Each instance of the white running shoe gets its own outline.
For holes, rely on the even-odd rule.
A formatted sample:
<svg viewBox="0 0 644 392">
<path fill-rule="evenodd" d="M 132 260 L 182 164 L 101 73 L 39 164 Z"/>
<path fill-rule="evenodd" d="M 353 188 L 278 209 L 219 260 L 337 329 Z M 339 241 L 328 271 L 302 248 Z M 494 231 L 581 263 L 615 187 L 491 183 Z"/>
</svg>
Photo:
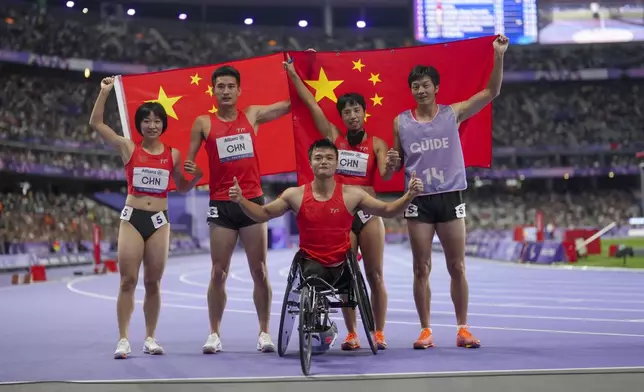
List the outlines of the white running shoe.
<svg viewBox="0 0 644 392">
<path fill-rule="evenodd" d="M 263 352 L 267 353 L 268 352 L 275 352 L 276 348 L 276 347 L 271 338 L 269 334 L 262 332 L 259 336 L 257 342 L 257 350 Z"/>
<path fill-rule="evenodd" d="M 147 354 L 156 355 L 162 355 L 164 354 L 164 350 L 157 342 L 154 338 L 150 337 L 147 337 L 144 343 L 143 349 L 143 353 Z"/>
<path fill-rule="evenodd" d="M 222 351 L 222 344 L 218 334 L 216 333 L 211 333 L 208 338 L 207 341 L 203 347 L 203 353 L 206 354 L 213 354 Z"/>
<path fill-rule="evenodd" d="M 131 348 L 128 340 L 124 338 L 118 341 L 116 350 L 114 353 L 114 358 L 117 359 L 123 359 L 127 358 L 127 355 L 131 353 Z"/>
</svg>

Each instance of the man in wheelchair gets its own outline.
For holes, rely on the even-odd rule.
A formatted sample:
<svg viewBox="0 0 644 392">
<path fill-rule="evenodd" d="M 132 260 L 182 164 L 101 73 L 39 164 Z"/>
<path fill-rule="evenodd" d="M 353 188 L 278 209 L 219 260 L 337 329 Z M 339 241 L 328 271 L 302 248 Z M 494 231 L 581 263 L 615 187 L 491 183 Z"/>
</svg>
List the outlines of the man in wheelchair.
<svg viewBox="0 0 644 392">
<path fill-rule="evenodd" d="M 357 210 L 361 210 L 368 214 L 384 217 L 394 217 L 402 213 L 417 195 L 423 191 L 424 185 L 413 173 L 404 195 L 393 202 L 383 202 L 371 196 L 360 187 L 340 184 L 336 182 L 334 177 L 338 163 L 338 150 L 334 143 L 327 139 L 320 139 L 311 145 L 308 152 L 310 165 L 314 176 L 314 181 L 301 186 L 288 188 L 275 200 L 265 205 L 259 205 L 245 199 L 235 177 L 234 184 L 229 190 L 229 196 L 232 201 L 238 203 L 245 214 L 257 222 L 264 222 L 283 215 L 290 209 L 295 213 L 300 239 L 301 273 L 303 277 L 316 275 L 331 284 L 341 277 L 347 257 L 351 249 L 350 233 L 354 216 Z"/>
</svg>

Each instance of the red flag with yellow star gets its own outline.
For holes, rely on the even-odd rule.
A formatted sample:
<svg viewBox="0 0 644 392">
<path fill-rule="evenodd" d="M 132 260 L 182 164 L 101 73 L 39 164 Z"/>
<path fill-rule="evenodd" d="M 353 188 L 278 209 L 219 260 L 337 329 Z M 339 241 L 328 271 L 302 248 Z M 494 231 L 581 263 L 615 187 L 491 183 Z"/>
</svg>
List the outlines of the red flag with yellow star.
<svg viewBox="0 0 644 392">
<path fill-rule="evenodd" d="M 494 63 L 493 43 L 495 36 L 441 44 L 392 49 L 348 52 L 297 52 L 289 53 L 294 60 L 293 64 L 298 74 L 314 94 L 316 100 L 328 118 L 343 133 L 346 129 L 336 108 L 337 98 L 345 93 L 354 92 L 363 95 L 367 104 L 365 130 L 369 135 L 381 137 L 391 149 L 393 145 L 393 119 L 402 112 L 416 106 L 407 81 L 409 72 L 416 65 L 432 65 L 439 71 L 441 79 L 436 101 L 440 104 L 450 104 L 466 100 L 485 88 Z M 489 104 L 481 112 L 462 123 L 459 130 L 466 166 L 490 167 L 492 156 L 492 110 Z M 298 182 L 302 184 L 311 181 L 313 177 L 308 160 L 308 149 L 311 143 L 320 138 L 310 113 L 289 81 L 297 164 Z M 404 175 L 401 171 L 385 183 L 376 172 L 374 185 L 377 192 L 403 191 L 404 187 Z"/>
<path fill-rule="evenodd" d="M 211 73 L 224 63 L 206 66 L 186 68 L 144 74 L 117 76 L 115 84 L 115 88 L 125 136 L 138 143 L 142 139 L 134 125 L 134 118 L 137 108 L 145 102 L 160 102 L 168 114 L 168 128 L 161 138 L 163 142 L 179 150 L 184 160 L 189 149 L 191 128 L 196 117 L 206 113 L 216 113 L 217 109 L 211 81 Z M 239 97 L 238 108 L 242 109 L 250 105 L 265 105 L 288 99 L 289 95 L 286 74 L 282 64 L 284 57 L 283 53 L 243 60 L 226 62 L 240 71 L 242 93 Z M 256 147 L 261 174 L 265 175 L 295 171 L 294 145 L 291 114 L 277 120 L 263 124 L 259 128 Z M 196 162 L 204 174 L 198 185 L 208 184 L 209 172 L 207 155 L 203 144 L 196 158 Z M 175 184 L 171 181 L 170 190 L 176 189 Z"/>
</svg>

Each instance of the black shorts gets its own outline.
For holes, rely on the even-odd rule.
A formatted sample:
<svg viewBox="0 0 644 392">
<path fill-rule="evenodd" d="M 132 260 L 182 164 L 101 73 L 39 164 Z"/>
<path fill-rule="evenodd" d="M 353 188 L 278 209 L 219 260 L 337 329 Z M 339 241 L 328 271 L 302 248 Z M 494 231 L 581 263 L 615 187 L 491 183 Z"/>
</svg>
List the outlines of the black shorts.
<svg viewBox="0 0 644 392">
<path fill-rule="evenodd" d="M 415 198 L 404 212 L 404 218 L 410 220 L 415 220 L 429 224 L 444 223 L 459 219 L 465 218 L 466 215 L 465 204 L 463 200 L 461 191 L 451 192 L 419 196 Z"/>
<path fill-rule="evenodd" d="M 229 201 L 210 200 L 208 213 L 207 216 L 207 223 L 219 226 L 233 230 L 239 230 L 242 228 L 256 224 L 258 223 L 245 214 L 237 203 Z M 261 196 L 248 200 L 259 205 L 264 205 L 264 196 Z"/>
<path fill-rule="evenodd" d="M 296 258 L 299 264 L 302 278 L 305 279 L 313 275 L 316 275 L 332 286 L 336 287 L 345 280 L 347 274 L 345 274 L 346 268 L 346 262 L 338 266 L 332 267 L 327 267 L 320 263 L 310 258 L 302 251 L 298 251 Z M 315 286 L 314 282 L 311 283 Z"/>
<path fill-rule="evenodd" d="M 145 242 L 160 228 L 168 223 L 169 219 L 167 210 L 161 211 L 159 212 L 136 209 L 128 206 L 125 206 L 121 213 L 120 218 L 121 220 L 129 222 L 140 234 Z"/>
<path fill-rule="evenodd" d="M 351 230 L 356 236 L 359 236 L 361 231 L 368 222 L 369 221 L 373 218 L 373 216 L 368 214 L 361 210 L 358 210 L 354 216 L 354 217 Z"/>
</svg>

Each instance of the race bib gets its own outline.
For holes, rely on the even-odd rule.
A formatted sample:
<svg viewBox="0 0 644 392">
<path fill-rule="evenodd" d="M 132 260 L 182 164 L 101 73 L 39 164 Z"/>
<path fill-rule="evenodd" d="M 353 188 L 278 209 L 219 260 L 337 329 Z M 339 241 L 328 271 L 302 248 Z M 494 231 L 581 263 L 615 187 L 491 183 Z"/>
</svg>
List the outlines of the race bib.
<svg viewBox="0 0 644 392">
<path fill-rule="evenodd" d="M 369 154 L 356 151 L 343 150 L 339 150 L 339 162 L 337 171 L 339 174 L 364 177 L 367 173 L 367 166 Z"/>
<path fill-rule="evenodd" d="M 357 211 L 357 214 L 362 223 L 362 224 L 366 224 L 372 217 L 372 215 L 370 215 L 361 210 Z"/>
<path fill-rule="evenodd" d="M 163 212 L 159 212 L 151 216 L 151 218 L 154 228 L 157 229 L 164 225 L 168 223 L 165 215 Z"/>
<path fill-rule="evenodd" d="M 221 162 L 227 162 L 246 158 L 250 158 L 254 156 L 254 150 L 251 135 L 248 133 L 242 133 L 238 135 L 221 137 L 216 139 L 218 154 Z"/>
<path fill-rule="evenodd" d="M 163 169 L 150 168 L 142 167 L 136 167 L 133 171 L 133 186 L 138 192 L 155 193 L 162 193 L 166 191 L 168 187 L 170 175 L 170 171 Z"/>
<path fill-rule="evenodd" d="M 131 217 L 133 212 L 133 208 L 128 206 L 125 206 L 122 211 L 120 217 L 120 219 L 125 221 L 129 221 Z"/>
</svg>

